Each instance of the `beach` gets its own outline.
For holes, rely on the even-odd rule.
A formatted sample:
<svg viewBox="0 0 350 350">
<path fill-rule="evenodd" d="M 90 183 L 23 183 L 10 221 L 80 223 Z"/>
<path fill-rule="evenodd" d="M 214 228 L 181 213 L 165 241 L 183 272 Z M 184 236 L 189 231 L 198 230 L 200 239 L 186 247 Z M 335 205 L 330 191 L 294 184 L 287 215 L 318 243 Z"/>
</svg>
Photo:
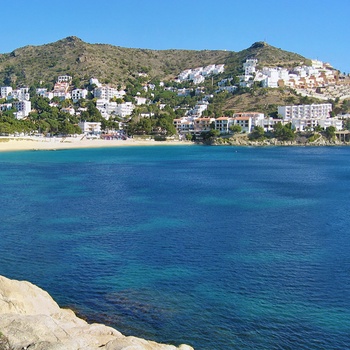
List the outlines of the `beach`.
<svg viewBox="0 0 350 350">
<path fill-rule="evenodd" d="M 143 140 L 138 139 L 116 140 L 89 139 L 78 137 L 34 137 L 0 137 L 0 152 L 13 151 L 38 150 L 59 150 L 66 149 L 89 148 L 105 148 L 110 147 L 133 146 L 144 146 L 167 145 L 190 145 L 193 143 L 186 141 L 165 141 Z"/>
</svg>

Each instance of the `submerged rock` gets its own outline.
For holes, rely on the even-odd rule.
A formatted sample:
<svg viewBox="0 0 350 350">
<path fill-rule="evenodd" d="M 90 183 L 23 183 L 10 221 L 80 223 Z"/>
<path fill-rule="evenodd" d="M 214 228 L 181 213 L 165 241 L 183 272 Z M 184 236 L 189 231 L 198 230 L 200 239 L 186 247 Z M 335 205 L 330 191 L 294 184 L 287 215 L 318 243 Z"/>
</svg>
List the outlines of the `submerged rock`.
<svg viewBox="0 0 350 350">
<path fill-rule="evenodd" d="M 161 344 L 135 337 L 125 336 L 113 328 L 100 324 L 89 324 L 76 316 L 72 310 L 62 309 L 58 305 L 47 292 L 28 282 L 13 280 L 0 276 L 0 333 L 7 338 L 12 349 L 51 350 L 121 350 L 125 349 L 132 350 L 194 350 L 189 345 L 174 346 Z"/>
</svg>

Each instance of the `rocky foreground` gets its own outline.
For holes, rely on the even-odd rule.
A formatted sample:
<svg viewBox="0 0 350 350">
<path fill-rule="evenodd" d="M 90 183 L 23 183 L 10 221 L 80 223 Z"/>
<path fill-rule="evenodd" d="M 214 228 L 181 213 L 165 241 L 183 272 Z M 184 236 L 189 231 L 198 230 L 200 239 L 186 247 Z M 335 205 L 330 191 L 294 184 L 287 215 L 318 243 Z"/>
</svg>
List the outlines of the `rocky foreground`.
<svg viewBox="0 0 350 350">
<path fill-rule="evenodd" d="M 23 350 L 27 349 L 34 350 L 137 350 L 194 350 L 189 345 L 174 346 L 161 344 L 134 337 L 124 335 L 112 328 L 101 324 L 89 324 L 75 315 L 73 311 L 66 309 L 61 309 L 48 293 L 29 282 L 13 280 L 0 276 L 0 350 Z"/>
</svg>

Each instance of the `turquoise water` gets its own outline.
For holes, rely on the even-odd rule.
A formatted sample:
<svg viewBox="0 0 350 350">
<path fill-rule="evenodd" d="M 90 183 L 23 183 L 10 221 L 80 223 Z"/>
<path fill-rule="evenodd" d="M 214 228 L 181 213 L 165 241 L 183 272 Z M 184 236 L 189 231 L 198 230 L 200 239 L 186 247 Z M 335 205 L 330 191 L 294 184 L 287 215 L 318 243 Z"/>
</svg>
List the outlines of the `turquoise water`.
<svg viewBox="0 0 350 350">
<path fill-rule="evenodd" d="M 112 326 L 124 333 L 176 345 L 186 343 L 198 349 L 347 349 L 350 342 L 350 246 L 349 230 L 350 148 L 311 148 L 169 147 L 158 146 L 62 151 L 35 151 L 0 153 L 1 213 L 0 274 L 12 278 L 29 280 L 47 290 L 60 305 L 72 307 L 90 321 L 102 322 Z"/>
</svg>

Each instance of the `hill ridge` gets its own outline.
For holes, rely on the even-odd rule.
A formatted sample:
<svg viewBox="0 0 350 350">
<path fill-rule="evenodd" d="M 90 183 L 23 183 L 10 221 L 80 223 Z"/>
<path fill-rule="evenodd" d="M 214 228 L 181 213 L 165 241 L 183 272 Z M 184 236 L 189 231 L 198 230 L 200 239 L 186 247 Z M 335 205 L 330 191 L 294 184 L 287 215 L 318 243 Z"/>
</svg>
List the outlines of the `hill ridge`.
<svg viewBox="0 0 350 350">
<path fill-rule="evenodd" d="M 85 83 L 93 76 L 98 77 L 103 83 L 124 83 L 134 78 L 138 72 L 143 71 L 149 75 L 150 79 L 171 79 L 184 69 L 213 64 L 225 64 L 225 75 L 233 75 L 239 73 L 242 69 L 242 64 L 248 56 L 258 58 L 260 64 L 274 64 L 274 62 L 287 66 L 297 62 L 307 62 L 307 59 L 297 54 L 275 48 L 267 43 L 261 42 L 254 43 L 247 49 L 238 52 L 219 50 L 188 50 L 176 49 L 158 50 L 138 48 L 126 48 L 109 44 L 91 44 L 85 42 L 77 36 L 72 35 L 52 43 L 35 46 L 30 45 L 16 49 L 9 54 L 0 54 L 0 85 L 37 85 L 40 81 L 45 85 L 53 84 L 58 75 L 69 74 Z"/>
</svg>

